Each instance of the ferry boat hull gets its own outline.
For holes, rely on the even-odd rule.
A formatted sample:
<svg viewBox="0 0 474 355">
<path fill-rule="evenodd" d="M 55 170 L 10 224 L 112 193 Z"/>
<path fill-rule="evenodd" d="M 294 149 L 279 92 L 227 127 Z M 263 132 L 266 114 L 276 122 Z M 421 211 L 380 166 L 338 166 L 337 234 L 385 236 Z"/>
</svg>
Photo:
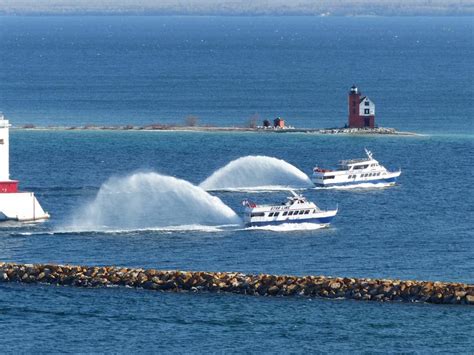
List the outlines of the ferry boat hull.
<svg viewBox="0 0 474 355">
<path fill-rule="evenodd" d="M 351 186 L 365 184 L 387 184 L 394 185 L 396 182 L 398 177 L 400 176 L 401 172 L 393 172 L 395 173 L 390 173 L 385 176 L 387 177 L 371 179 L 369 178 L 365 179 L 363 178 L 347 179 L 347 176 L 343 181 L 342 177 L 339 181 L 327 182 L 320 178 L 313 177 L 312 180 L 316 187 L 321 187 L 344 186 Z"/>
<path fill-rule="evenodd" d="M 270 226 L 273 226 L 285 224 L 298 224 L 307 223 L 325 225 L 329 225 L 337 213 L 337 209 L 333 211 L 326 211 L 331 213 L 331 214 L 324 216 L 305 219 L 296 219 L 298 220 L 292 219 L 278 219 L 270 221 L 256 221 L 248 222 L 244 225 L 247 227 Z"/>
</svg>

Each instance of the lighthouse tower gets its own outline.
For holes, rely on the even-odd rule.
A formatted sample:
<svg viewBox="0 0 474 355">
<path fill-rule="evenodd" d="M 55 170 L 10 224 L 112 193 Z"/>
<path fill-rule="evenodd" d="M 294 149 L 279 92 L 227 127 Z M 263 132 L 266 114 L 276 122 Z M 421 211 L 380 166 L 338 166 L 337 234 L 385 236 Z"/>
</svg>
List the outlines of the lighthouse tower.
<svg viewBox="0 0 474 355">
<path fill-rule="evenodd" d="M 9 129 L 10 125 L 8 120 L 4 119 L 3 115 L 0 115 L 0 193 L 12 193 L 17 192 L 18 188 L 18 182 L 10 180 L 9 171 Z"/>
<path fill-rule="evenodd" d="M 18 192 L 18 181 L 10 179 L 9 168 L 9 131 L 10 125 L 8 119 L 7 121 L 1 113 L 0 115 L 0 222 L 8 220 L 25 221 L 34 221 L 47 219 L 49 216 L 42 208 L 33 193 L 29 192 Z"/>
<path fill-rule="evenodd" d="M 348 100 L 348 110 L 349 114 L 348 119 L 348 126 L 351 128 L 375 128 L 375 104 L 366 96 L 362 96 L 357 87 L 354 84 L 349 91 Z"/>
</svg>

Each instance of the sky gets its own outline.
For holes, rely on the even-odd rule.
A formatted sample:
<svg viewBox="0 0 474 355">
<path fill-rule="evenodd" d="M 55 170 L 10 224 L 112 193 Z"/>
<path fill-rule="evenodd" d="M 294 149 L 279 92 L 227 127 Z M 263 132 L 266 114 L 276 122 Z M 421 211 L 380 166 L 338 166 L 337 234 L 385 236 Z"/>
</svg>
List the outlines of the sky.
<svg viewBox="0 0 474 355">
<path fill-rule="evenodd" d="M 55 15 L 96 14 L 127 14 L 134 15 L 138 14 L 149 15 L 155 14 L 162 15 L 172 14 L 179 15 L 283 15 L 364 16 L 379 15 L 384 16 L 417 15 L 426 16 L 449 15 L 461 16 L 466 15 L 474 16 L 474 0 L 94 0 L 0 0 L 0 14 L 7 15 L 32 15 L 51 14 Z"/>
</svg>

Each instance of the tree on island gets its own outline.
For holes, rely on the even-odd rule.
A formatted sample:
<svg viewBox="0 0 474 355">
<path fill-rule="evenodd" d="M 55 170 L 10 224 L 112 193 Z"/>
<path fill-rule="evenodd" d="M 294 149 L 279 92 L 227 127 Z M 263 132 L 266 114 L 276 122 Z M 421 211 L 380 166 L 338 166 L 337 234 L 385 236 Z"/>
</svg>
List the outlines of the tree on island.
<svg viewBox="0 0 474 355">
<path fill-rule="evenodd" d="M 247 122 L 247 127 L 253 129 L 257 127 L 257 122 L 261 121 L 260 120 L 260 115 L 257 113 L 256 113 L 249 117 L 249 118 Z"/>
<path fill-rule="evenodd" d="M 199 119 L 197 118 L 199 117 L 192 115 L 190 115 L 185 118 L 185 126 L 191 127 L 195 127 L 197 124 Z"/>
</svg>

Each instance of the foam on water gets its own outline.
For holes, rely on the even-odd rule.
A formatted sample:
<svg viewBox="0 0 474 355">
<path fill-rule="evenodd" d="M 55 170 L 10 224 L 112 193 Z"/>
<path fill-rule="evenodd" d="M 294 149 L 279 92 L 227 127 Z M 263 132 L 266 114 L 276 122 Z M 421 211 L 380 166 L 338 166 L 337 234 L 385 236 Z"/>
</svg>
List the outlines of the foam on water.
<svg viewBox="0 0 474 355">
<path fill-rule="evenodd" d="M 309 187 L 299 187 L 299 188 L 288 186 L 274 186 L 270 185 L 270 186 L 245 187 L 239 188 L 225 188 L 213 190 L 213 189 L 207 190 L 210 191 L 235 192 L 242 192 L 254 194 L 267 193 L 281 191 L 294 191 L 305 190 Z"/>
<path fill-rule="evenodd" d="M 245 156 L 232 161 L 223 167 L 217 170 L 199 185 L 204 189 L 210 191 L 214 190 L 235 191 L 253 191 L 264 190 L 262 191 L 307 188 L 313 186 L 309 177 L 299 169 L 283 160 L 266 156 Z"/>
<path fill-rule="evenodd" d="M 333 186 L 322 187 L 322 186 L 315 187 L 314 189 L 319 190 L 319 189 L 324 190 L 333 189 L 342 190 L 363 189 L 377 189 L 389 187 L 395 185 L 395 183 L 391 182 L 393 183 L 364 183 L 351 185 Z"/>
<path fill-rule="evenodd" d="M 158 229 L 162 230 L 169 229 L 185 228 L 202 230 L 210 226 L 241 225 L 241 220 L 232 209 L 227 206 L 218 198 L 209 194 L 201 188 L 183 180 L 155 173 L 136 173 L 125 177 L 113 177 L 102 185 L 94 200 L 82 207 L 74 216 L 71 223 L 60 229 L 64 231 L 107 231 L 120 232 L 134 230 Z"/>
<path fill-rule="evenodd" d="M 307 223 L 284 223 L 286 224 L 276 225 L 261 226 L 249 227 L 245 230 L 266 230 L 278 232 L 304 231 L 305 230 L 313 230 L 325 228 L 329 228 L 328 226 L 323 224 Z"/>
</svg>

